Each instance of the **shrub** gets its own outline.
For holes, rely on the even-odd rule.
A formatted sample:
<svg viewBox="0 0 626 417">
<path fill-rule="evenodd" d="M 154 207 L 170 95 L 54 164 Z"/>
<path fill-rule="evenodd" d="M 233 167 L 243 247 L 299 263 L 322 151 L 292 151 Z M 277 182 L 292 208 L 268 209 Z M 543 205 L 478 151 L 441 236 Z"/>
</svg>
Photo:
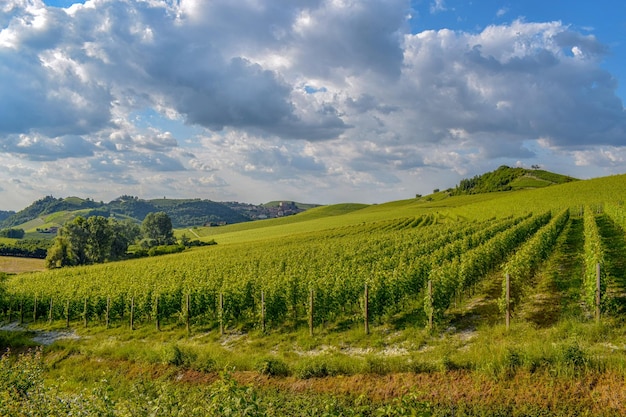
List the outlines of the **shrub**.
<svg viewBox="0 0 626 417">
<path fill-rule="evenodd" d="M 288 376 L 290 373 L 289 366 L 281 360 L 277 358 L 266 358 L 261 360 L 260 360 L 256 367 L 257 371 L 262 375 L 275 376 Z"/>
<path fill-rule="evenodd" d="M 181 252 L 185 250 L 185 246 L 181 245 L 162 245 L 158 246 L 154 246 L 148 250 L 148 256 L 157 256 L 161 255 L 177 253 Z"/>
<path fill-rule="evenodd" d="M 571 367 L 575 369 L 579 369 L 584 367 L 588 364 L 589 360 L 584 350 L 577 344 L 570 344 L 572 345 L 567 345 L 562 348 L 561 355 L 562 363 L 567 366 Z"/>
<path fill-rule="evenodd" d="M 329 371 L 327 363 L 323 360 L 319 358 L 303 361 L 298 367 L 296 371 L 296 376 L 301 379 L 317 378 L 329 376 Z"/>
<path fill-rule="evenodd" d="M 164 348 L 162 356 L 163 363 L 172 365 L 176 366 L 180 366 L 189 368 L 195 362 L 197 358 L 196 354 L 187 350 L 182 350 L 178 345 L 174 344 L 173 345 L 169 345 Z"/>
</svg>

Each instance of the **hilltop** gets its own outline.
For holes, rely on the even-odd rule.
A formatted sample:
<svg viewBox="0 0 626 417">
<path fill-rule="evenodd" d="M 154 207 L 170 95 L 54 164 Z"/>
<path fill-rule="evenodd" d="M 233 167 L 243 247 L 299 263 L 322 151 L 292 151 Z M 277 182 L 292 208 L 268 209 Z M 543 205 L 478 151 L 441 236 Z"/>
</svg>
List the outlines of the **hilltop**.
<svg viewBox="0 0 626 417">
<path fill-rule="evenodd" d="M 520 167 L 514 168 L 504 165 L 493 171 L 467 179 L 462 180 L 451 193 L 453 195 L 476 194 L 534 188 L 542 188 L 547 186 L 577 181 L 577 179 L 572 177 L 554 173 L 536 168 L 531 169 L 521 168 Z"/>
</svg>

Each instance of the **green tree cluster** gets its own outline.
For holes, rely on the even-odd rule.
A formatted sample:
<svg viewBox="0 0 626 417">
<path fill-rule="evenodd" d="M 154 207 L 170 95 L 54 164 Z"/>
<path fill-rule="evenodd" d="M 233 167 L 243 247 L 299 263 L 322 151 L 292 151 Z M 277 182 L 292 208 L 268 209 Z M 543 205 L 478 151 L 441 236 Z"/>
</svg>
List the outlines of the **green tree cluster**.
<svg viewBox="0 0 626 417">
<path fill-rule="evenodd" d="M 148 213 L 145 218 L 142 224 L 142 229 L 144 236 L 147 240 L 147 245 L 148 247 L 174 244 L 176 241 L 173 234 L 173 228 L 171 218 L 164 212 L 158 212 L 156 213 Z"/>
<path fill-rule="evenodd" d="M 25 233 L 26 232 L 22 229 L 14 228 L 10 228 L 6 229 L 0 230 L 0 237 L 3 237 L 17 239 L 21 239 L 24 237 Z"/>
<path fill-rule="evenodd" d="M 47 239 L 24 239 L 18 240 L 12 243 L 0 243 L 0 255 L 5 256 L 14 256 L 36 258 L 44 259 L 47 255 L 47 249 L 52 246 L 52 241 Z"/>
<path fill-rule="evenodd" d="M 173 232 L 172 222 L 169 216 L 164 212 L 148 213 L 141 226 L 129 220 L 120 222 L 114 219 L 101 216 L 93 216 L 86 218 L 79 216 L 59 229 L 53 244 L 47 252 L 46 261 L 46 267 L 51 268 L 92 264 L 121 259 L 125 257 L 129 246 L 143 237 L 142 244 L 146 249 L 174 245 L 176 241 Z"/>
<path fill-rule="evenodd" d="M 126 253 L 128 246 L 136 240 L 141 234 L 140 227 L 131 221 L 119 222 L 114 219 L 98 216 L 86 218 L 79 216 L 72 221 L 60 228 L 52 246 L 48 251 L 46 259 L 46 267 L 53 268 L 98 263 L 122 258 Z"/>
</svg>

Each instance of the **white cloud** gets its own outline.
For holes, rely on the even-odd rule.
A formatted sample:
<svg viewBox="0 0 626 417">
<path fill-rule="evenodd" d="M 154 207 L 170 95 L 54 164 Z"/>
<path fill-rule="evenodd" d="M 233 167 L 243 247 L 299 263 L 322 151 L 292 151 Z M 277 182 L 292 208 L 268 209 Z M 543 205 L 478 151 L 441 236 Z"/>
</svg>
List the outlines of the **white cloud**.
<svg viewBox="0 0 626 417">
<path fill-rule="evenodd" d="M 448 10 L 446 6 L 445 5 L 445 0 L 436 0 L 432 2 L 431 1 L 430 9 L 430 13 L 433 14 L 441 12 L 446 11 Z"/>
</svg>

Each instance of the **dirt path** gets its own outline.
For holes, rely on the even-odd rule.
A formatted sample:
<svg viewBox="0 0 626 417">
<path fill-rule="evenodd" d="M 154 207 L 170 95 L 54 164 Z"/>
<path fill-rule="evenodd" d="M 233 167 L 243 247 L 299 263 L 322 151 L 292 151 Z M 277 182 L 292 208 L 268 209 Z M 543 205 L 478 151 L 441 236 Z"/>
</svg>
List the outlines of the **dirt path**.
<svg viewBox="0 0 626 417">
<path fill-rule="evenodd" d="M 450 324 L 460 331 L 472 330 L 476 328 L 481 324 L 495 325 L 504 321 L 504 317 L 499 309 L 498 302 L 502 289 L 502 272 L 498 270 L 490 273 L 477 287 L 475 295 L 471 296 L 466 300 L 457 308 L 452 308 L 449 310 L 450 320 Z"/>
<path fill-rule="evenodd" d="M 582 272 L 583 230 L 582 219 L 578 218 L 570 220 L 558 239 L 552 254 L 536 275 L 527 295 L 520 306 L 519 313 L 520 318 L 531 322 L 540 327 L 548 327 L 557 323 L 563 313 L 580 315 L 580 291 L 582 284 L 581 270 Z"/>
<path fill-rule="evenodd" d="M 626 237 L 623 229 L 610 218 L 606 215 L 597 216 L 597 223 L 601 234 L 606 258 L 605 261 L 605 271 L 609 279 L 607 287 L 607 303 L 603 308 L 617 314 L 622 315 L 626 312 L 626 259 L 623 254 L 626 253 Z"/>
</svg>

